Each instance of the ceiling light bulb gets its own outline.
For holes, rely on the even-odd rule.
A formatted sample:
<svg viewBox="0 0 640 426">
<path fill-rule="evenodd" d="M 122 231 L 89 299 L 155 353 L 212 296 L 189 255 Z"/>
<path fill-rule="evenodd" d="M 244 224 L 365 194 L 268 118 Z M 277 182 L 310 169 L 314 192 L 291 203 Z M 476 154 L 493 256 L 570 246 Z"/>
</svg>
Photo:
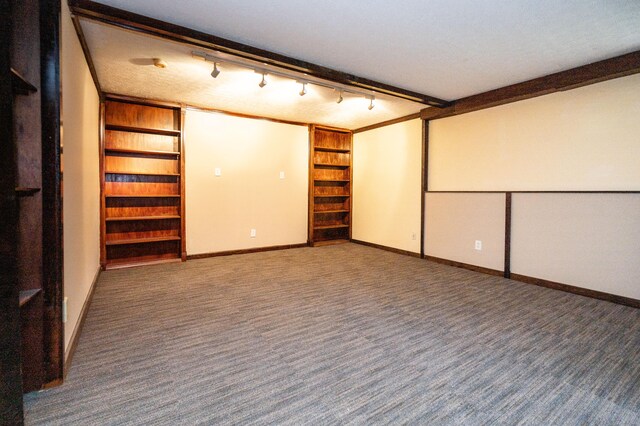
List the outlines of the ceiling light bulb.
<svg viewBox="0 0 640 426">
<path fill-rule="evenodd" d="M 374 108 L 375 104 L 374 105 L 375 98 L 376 97 L 372 96 L 370 98 L 370 103 L 368 107 L 368 110 L 372 110 Z"/>
<path fill-rule="evenodd" d="M 259 87 L 262 88 L 267 85 L 267 81 L 265 79 L 265 75 L 267 74 L 263 73 L 262 74 L 262 79 L 260 83 L 259 82 Z"/>
<path fill-rule="evenodd" d="M 211 75 L 213 78 L 217 78 L 220 73 L 220 70 L 218 70 L 217 65 L 217 63 L 214 63 L 214 67 L 211 73 Z"/>
<path fill-rule="evenodd" d="M 163 69 L 167 67 L 167 63 L 163 60 L 159 58 L 153 58 L 153 63 L 155 67 Z"/>
<path fill-rule="evenodd" d="M 339 92 L 338 98 L 336 102 L 339 104 L 343 101 L 343 92 L 342 90 L 340 91 Z"/>
<path fill-rule="evenodd" d="M 303 83 L 305 82 L 301 83 L 302 84 L 302 88 L 300 92 L 299 93 L 300 96 L 304 96 L 307 93 L 306 88 L 306 84 L 308 83 Z"/>
</svg>

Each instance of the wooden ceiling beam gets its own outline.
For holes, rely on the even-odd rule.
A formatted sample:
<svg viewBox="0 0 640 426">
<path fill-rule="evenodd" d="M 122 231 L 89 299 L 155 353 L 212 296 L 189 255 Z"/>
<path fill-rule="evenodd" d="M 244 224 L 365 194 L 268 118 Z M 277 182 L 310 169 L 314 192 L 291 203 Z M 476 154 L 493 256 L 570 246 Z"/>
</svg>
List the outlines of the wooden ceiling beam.
<svg viewBox="0 0 640 426">
<path fill-rule="evenodd" d="M 640 73 L 640 50 L 630 53 L 541 77 L 453 101 L 451 106 L 442 109 L 426 108 L 421 111 L 421 119 L 430 120 L 449 117 L 540 96 L 560 91 L 568 90 L 612 79 Z"/>
</svg>

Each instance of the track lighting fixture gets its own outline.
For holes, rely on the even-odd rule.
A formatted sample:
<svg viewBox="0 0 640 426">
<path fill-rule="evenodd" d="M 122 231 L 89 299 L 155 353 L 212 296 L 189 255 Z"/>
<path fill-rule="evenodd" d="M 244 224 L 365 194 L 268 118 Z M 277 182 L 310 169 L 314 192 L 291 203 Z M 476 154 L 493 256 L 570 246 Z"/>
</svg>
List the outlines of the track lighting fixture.
<svg viewBox="0 0 640 426">
<path fill-rule="evenodd" d="M 370 99 L 370 103 L 368 107 L 368 110 L 372 110 L 375 106 L 375 96 L 372 96 L 368 99 Z"/>
<path fill-rule="evenodd" d="M 266 74 L 273 75 L 284 78 L 296 80 L 297 83 L 301 84 L 301 89 L 298 93 L 301 97 L 307 94 L 307 84 L 334 90 L 337 94 L 336 104 L 343 103 L 345 92 L 351 95 L 362 96 L 369 101 L 368 110 L 372 110 L 375 106 L 375 96 L 371 90 L 365 91 L 349 86 L 341 84 L 334 84 L 315 79 L 304 81 L 296 78 L 303 78 L 271 66 L 265 63 L 266 68 L 249 63 L 229 56 L 230 55 L 210 54 L 196 51 L 192 51 L 192 57 L 198 59 L 208 62 L 213 63 L 213 69 L 210 77 L 217 78 L 221 72 L 218 68 L 218 63 L 224 63 L 246 68 L 254 71 L 262 76 L 259 86 L 261 89 L 267 85 Z M 158 58 L 154 58 L 154 65 L 160 68 L 167 67 L 166 62 Z M 308 75 L 304 74 L 305 78 Z"/>
<path fill-rule="evenodd" d="M 213 78 L 217 78 L 220 73 L 220 69 L 219 71 L 217 67 L 217 62 L 214 62 L 214 67 L 211 73 L 211 75 Z"/>
</svg>

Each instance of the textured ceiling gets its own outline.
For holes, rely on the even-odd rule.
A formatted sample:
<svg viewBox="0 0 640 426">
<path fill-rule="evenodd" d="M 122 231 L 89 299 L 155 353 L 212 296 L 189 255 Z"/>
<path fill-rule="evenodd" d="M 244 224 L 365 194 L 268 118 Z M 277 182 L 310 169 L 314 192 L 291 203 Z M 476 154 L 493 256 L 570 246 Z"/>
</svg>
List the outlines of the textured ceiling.
<svg viewBox="0 0 640 426">
<path fill-rule="evenodd" d="M 399 0 L 327 0 L 312 2 L 293 0 L 194 0 L 186 1 L 164 0 L 99 0 L 103 3 L 335 69 L 445 99 L 452 100 L 630 52 L 640 50 L 640 0 Z"/>
<path fill-rule="evenodd" d="M 252 70 L 223 62 L 219 65 L 220 75 L 215 79 L 210 76 L 214 64 L 192 58 L 192 51 L 206 52 L 188 45 L 176 43 L 84 19 L 80 20 L 102 90 L 106 92 L 152 99 L 177 102 L 189 105 L 305 123 L 315 123 L 344 128 L 354 129 L 419 112 L 425 105 L 379 94 L 375 94 L 375 108 L 368 110 L 370 101 L 363 96 L 345 93 L 343 102 L 336 104 L 338 93 L 332 89 L 312 84 L 307 85 L 307 95 L 300 96 L 301 85 L 294 79 L 284 78 L 273 75 L 265 76 L 268 83 L 263 89 L 258 86 L 262 76 Z M 162 70 L 153 66 L 152 58 L 162 58 L 168 66 Z M 313 80 L 303 75 L 298 75 L 306 80 Z"/>
</svg>

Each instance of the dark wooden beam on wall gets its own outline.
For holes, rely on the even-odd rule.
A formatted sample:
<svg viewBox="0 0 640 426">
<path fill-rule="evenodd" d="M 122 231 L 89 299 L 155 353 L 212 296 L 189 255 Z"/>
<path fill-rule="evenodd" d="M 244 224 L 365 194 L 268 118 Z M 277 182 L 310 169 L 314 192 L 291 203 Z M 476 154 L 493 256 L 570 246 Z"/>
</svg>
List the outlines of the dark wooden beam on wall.
<svg viewBox="0 0 640 426">
<path fill-rule="evenodd" d="M 511 245 L 511 225 L 512 197 L 512 193 L 506 191 L 505 196 L 505 232 L 504 255 L 504 278 L 510 278 L 510 267 Z"/>
<path fill-rule="evenodd" d="M 451 105 L 445 108 L 427 108 L 422 110 L 421 119 L 430 120 L 444 118 L 523 100 L 556 92 L 568 90 L 612 79 L 640 73 L 640 51 L 630 53 L 600 61 L 519 83 L 453 101 Z"/>
<path fill-rule="evenodd" d="M 422 123 L 422 158 L 421 162 L 422 166 L 421 175 L 422 176 L 421 183 L 421 213 L 420 236 L 420 256 L 424 258 L 424 251 L 426 231 L 425 226 L 426 210 L 425 205 L 426 197 L 426 193 L 428 190 L 428 179 L 429 157 L 429 121 L 425 120 Z"/>
<path fill-rule="evenodd" d="M 69 5 L 73 14 L 77 16 L 95 20 L 123 28 L 175 41 L 230 54 L 250 60 L 258 61 L 292 71 L 305 73 L 329 81 L 363 89 L 370 90 L 436 107 L 444 107 L 450 104 L 447 101 L 431 96 L 332 69 L 223 38 L 184 27 L 87 0 L 69 0 Z"/>
<path fill-rule="evenodd" d="M 396 124 L 415 119 L 421 118 L 421 112 L 416 113 L 389 120 L 382 122 L 366 126 L 353 130 L 353 134 L 372 130 L 391 125 Z"/>
<path fill-rule="evenodd" d="M 40 1 L 40 39 L 42 142 L 42 163 L 43 249 L 42 263 L 43 273 L 44 317 L 44 383 L 50 386 L 62 382 L 64 367 L 64 330 L 62 320 L 63 278 L 63 244 L 61 178 L 60 113 L 60 19 L 61 5 L 60 0 Z"/>
</svg>

